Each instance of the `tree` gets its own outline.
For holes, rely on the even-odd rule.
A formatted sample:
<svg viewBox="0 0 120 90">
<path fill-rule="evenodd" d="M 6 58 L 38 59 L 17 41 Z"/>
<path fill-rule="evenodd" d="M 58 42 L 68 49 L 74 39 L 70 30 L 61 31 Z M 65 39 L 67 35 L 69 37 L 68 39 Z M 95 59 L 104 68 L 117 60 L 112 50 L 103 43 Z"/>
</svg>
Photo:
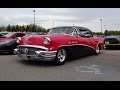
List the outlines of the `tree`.
<svg viewBox="0 0 120 90">
<path fill-rule="evenodd" d="M 10 31 L 15 32 L 16 31 L 15 26 L 12 26 L 11 28 L 12 30 Z"/>
<path fill-rule="evenodd" d="M 7 26 L 0 26 L 0 31 L 4 31 L 15 32 L 13 31 L 18 32 L 18 31 L 22 32 L 26 31 L 29 32 L 47 32 L 46 29 L 40 26 L 36 25 L 34 26 L 33 24 L 25 25 L 19 26 L 21 25 L 10 25 L 10 24 Z"/>
<path fill-rule="evenodd" d="M 24 24 L 21 28 L 21 31 L 26 31 Z"/>
<path fill-rule="evenodd" d="M 107 36 L 109 35 L 108 30 L 105 30 L 104 35 Z"/>
</svg>

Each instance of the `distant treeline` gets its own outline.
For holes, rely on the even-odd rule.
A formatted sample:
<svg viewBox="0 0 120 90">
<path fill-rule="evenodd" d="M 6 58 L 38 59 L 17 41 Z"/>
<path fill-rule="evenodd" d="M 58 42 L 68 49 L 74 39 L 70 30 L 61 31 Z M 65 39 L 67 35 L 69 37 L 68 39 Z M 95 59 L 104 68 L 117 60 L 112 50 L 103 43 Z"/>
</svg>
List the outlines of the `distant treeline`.
<svg viewBox="0 0 120 90">
<path fill-rule="evenodd" d="M 27 32 L 48 32 L 49 30 L 48 28 L 47 30 L 41 26 L 36 25 L 32 24 L 28 25 L 21 25 L 23 26 L 17 25 L 12 25 L 4 26 L 0 26 L 0 33 L 2 31 L 15 32 L 19 31 L 22 32 L 26 31 Z M 94 35 L 107 35 L 105 36 L 110 35 L 120 35 L 120 31 L 109 30 L 105 30 L 105 32 L 104 33 L 98 32 L 93 32 Z"/>
<path fill-rule="evenodd" d="M 48 31 L 44 28 L 40 26 L 31 24 L 29 25 L 21 25 L 23 26 L 17 25 L 12 25 L 4 26 L 0 26 L 0 31 L 4 31 L 13 32 L 18 32 L 16 31 L 25 32 L 23 31 L 30 32 L 46 32 Z"/>
<path fill-rule="evenodd" d="M 109 30 L 105 30 L 105 32 L 104 33 L 98 32 L 93 32 L 94 35 L 106 35 L 104 36 L 113 35 L 120 35 L 120 31 Z"/>
</svg>

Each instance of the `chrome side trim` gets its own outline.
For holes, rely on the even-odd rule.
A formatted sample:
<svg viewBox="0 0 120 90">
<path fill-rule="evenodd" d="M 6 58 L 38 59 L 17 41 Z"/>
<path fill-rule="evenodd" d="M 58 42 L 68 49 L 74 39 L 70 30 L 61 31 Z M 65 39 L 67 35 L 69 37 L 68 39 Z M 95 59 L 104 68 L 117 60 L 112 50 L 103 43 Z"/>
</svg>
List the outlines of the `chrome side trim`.
<svg viewBox="0 0 120 90">
<path fill-rule="evenodd" d="M 35 55 L 36 53 L 39 58 L 39 56 L 42 57 L 55 57 L 57 52 L 58 51 L 35 51 Z"/>
<path fill-rule="evenodd" d="M 33 45 L 20 45 L 17 47 L 33 47 L 43 49 L 47 50 L 49 49 L 43 46 Z"/>
<path fill-rule="evenodd" d="M 71 46 L 80 45 L 89 47 L 95 50 L 95 48 L 91 46 L 83 44 L 74 44 L 70 45 L 62 45 L 58 47 L 67 46 Z"/>
</svg>

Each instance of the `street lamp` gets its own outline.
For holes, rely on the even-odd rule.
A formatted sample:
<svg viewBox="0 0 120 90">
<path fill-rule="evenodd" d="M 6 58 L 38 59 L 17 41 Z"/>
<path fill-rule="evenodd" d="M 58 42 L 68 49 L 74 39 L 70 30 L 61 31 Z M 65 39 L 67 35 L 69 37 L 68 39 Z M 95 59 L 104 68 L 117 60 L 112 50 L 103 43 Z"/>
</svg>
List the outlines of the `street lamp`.
<svg viewBox="0 0 120 90">
<path fill-rule="evenodd" d="M 102 19 L 100 19 L 101 23 L 101 34 L 102 32 Z"/>
<path fill-rule="evenodd" d="M 34 14 L 34 32 L 35 30 L 35 10 L 33 10 Z"/>
<path fill-rule="evenodd" d="M 104 29 L 106 30 L 106 25 L 104 25 Z"/>
<path fill-rule="evenodd" d="M 53 21 L 53 28 L 54 26 L 54 19 Z"/>
</svg>

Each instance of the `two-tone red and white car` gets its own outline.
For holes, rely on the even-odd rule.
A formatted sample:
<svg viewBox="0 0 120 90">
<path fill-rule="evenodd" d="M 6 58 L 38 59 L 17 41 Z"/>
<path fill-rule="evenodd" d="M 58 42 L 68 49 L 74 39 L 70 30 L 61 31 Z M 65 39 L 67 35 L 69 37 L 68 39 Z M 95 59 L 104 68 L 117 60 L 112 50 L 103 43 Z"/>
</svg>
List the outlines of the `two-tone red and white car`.
<svg viewBox="0 0 120 90">
<path fill-rule="evenodd" d="M 87 28 L 75 26 L 62 26 L 64 27 L 59 27 L 51 28 L 48 34 L 46 35 L 35 35 L 27 37 L 23 37 L 17 40 L 18 43 L 19 41 L 19 45 L 18 48 L 14 50 L 18 56 L 26 60 L 36 60 L 51 61 L 56 62 L 54 63 L 60 65 L 64 64 L 67 59 L 69 59 L 74 56 L 75 57 L 81 56 L 84 55 L 89 55 L 93 54 L 98 55 L 100 52 L 100 50 L 104 49 L 104 39 L 99 37 L 94 36 L 92 32 Z"/>
</svg>

